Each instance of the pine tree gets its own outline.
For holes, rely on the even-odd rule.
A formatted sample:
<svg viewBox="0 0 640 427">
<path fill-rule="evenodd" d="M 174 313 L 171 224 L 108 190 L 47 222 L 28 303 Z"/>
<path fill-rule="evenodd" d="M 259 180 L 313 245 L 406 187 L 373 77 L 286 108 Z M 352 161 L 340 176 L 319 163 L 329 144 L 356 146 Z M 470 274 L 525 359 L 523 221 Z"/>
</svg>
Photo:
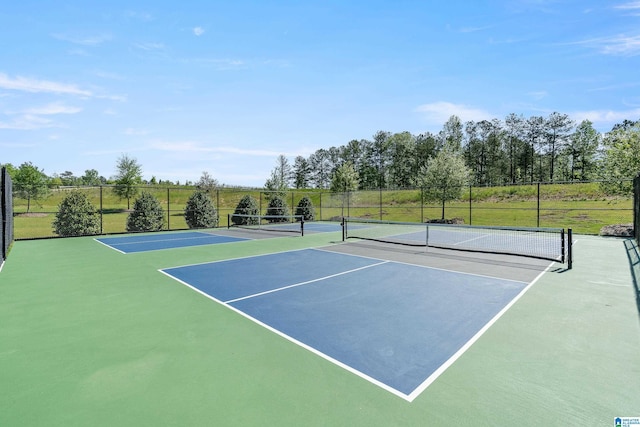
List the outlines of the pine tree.
<svg viewBox="0 0 640 427">
<path fill-rule="evenodd" d="M 55 219 L 52 225 L 56 234 L 67 237 L 72 236 L 92 235 L 99 234 L 100 230 L 100 219 L 98 213 L 85 194 L 78 191 L 73 191 L 63 199 L 58 208 Z"/>
<path fill-rule="evenodd" d="M 189 228 L 212 228 L 217 226 L 219 218 L 217 211 L 211 198 L 207 192 L 203 190 L 198 190 L 191 195 L 187 202 L 184 214 L 185 220 Z"/>
<path fill-rule="evenodd" d="M 158 231 L 162 229 L 164 225 L 164 212 L 160 203 L 152 194 L 146 191 L 143 191 L 138 199 L 134 202 L 133 211 L 128 215 L 126 229 L 131 232 L 154 231 Z"/>
</svg>

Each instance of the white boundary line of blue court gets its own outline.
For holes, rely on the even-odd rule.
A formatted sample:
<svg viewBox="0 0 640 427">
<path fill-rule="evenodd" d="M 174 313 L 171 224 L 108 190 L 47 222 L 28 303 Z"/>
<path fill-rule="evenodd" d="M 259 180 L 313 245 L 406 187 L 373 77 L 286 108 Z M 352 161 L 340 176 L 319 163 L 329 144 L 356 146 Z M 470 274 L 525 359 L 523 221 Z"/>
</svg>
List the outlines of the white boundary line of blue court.
<svg viewBox="0 0 640 427">
<path fill-rule="evenodd" d="M 521 283 L 527 283 L 522 281 L 512 280 L 425 266 L 358 255 L 339 253 L 341 255 L 379 260 L 379 263 L 328 276 L 307 281 L 227 301 L 223 301 L 214 297 L 184 281 L 173 276 L 162 269 L 158 269 L 159 272 L 193 290 L 211 300 L 230 309 L 235 312 L 272 332 L 301 347 L 387 391 L 411 403 L 452 365 L 534 285 L 555 263 L 551 261 L 548 266 L 541 272 L 471 338 L 409 394 L 404 393 L 318 350 L 251 316 L 243 311 L 232 306 L 230 303 L 320 281 L 344 274 L 391 262 L 401 264 L 428 269 L 450 272 L 474 277 L 493 278 L 504 281 L 509 281 Z M 247 259 L 273 255 L 278 253 L 265 254 L 227 259 L 165 268 L 168 269 L 179 268 L 199 265 L 212 264 L 242 259 Z M 306 248 L 280 252 L 280 253 L 304 251 L 309 250 L 336 253 L 331 251 L 317 248 Z"/>
<path fill-rule="evenodd" d="M 473 345 L 482 335 L 506 313 L 549 269 L 554 264 L 550 262 L 550 265 L 542 272 L 487 323 L 468 341 L 453 355 L 435 371 L 419 386 L 409 395 L 409 401 L 413 401 L 418 396 L 425 390 Z"/>
<path fill-rule="evenodd" d="M 240 301 L 268 294 L 273 293 L 292 288 L 301 286 L 312 283 L 321 281 L 362 270 L 373 267 L 378 266 L 389 262 L 391 261 L 381 261 L 381 262 L 342 272 L 318 278 L 274 289 L 242 297 L 224 301 L 225 304 L 229 304 Z"/>
<path fill-rule="evenodd" d="M 149 242 L 164 242 L 186 240 L 193 240 L 204 239 L 214 237 L 226 237 L 228 236 L 213 233 L 196 231 L 188 233 L 196 233 L 204 235 L 200 237 L 173 238 L 167 239 L 157 239 L 146 241 Z M 126 255 L 138 252 L 125 252 L 99 239 L 104 239 L 117 238 L 108 236 L 106 237 L 99 237 L 92 239 L 95 241 L 109 248 Z M 220 244 L 234 243 L 241 241 L 252 240 L 248 238 L 236 238 L 237 240 L 228 242 L 212 243 L 217 245 Z M 172 249 L 180 249 L 173 247 L 167 247 L 169 248 L 152 249 L 145 251 L 137 251 L 140 252 L 147 252 Z M 136 241 L 132 242 L 119 243 L 118 245 L 130 245 L 142 243 L 147 243 L 144 241 Z M 171 234 L 171 232 L 162 234 L 167 236 L 185 234 L 185 231 Z M 121 238 L 130 236 L 134 237 L 138 235 L 133 234 L 131 235 L 121 236 Z M 148 234 L 148 236 L 156 236 L 156 234 Z M 184 246 L 185 248 L 192 246 Z"/>
</svg>

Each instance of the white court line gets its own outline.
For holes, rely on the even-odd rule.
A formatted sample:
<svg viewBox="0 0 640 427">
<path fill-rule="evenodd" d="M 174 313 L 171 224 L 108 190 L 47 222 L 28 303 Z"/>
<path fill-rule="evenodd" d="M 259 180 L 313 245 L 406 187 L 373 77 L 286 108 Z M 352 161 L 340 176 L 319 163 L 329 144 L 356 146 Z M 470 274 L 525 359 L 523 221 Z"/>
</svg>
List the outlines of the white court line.
<svg viewBox="0 0 640 427">
<path fill-rule="evenodd" d="M 407 395 L 384 383 L 334 358 L 303 342 L 298 340 L 271 326 L 249 315 L 243 311 L 214 297 L 182 280 L 181 280 L 162 270 L 158 270 L 159 272 L 197 292 L 207 298 L 230 309 L 245 318 L 250 320 L 281 337 L 340 367 L 353 374 L 385 390 L 390 393 L 410 402 L 412 400 Z"/>
<path fill-rule="evenodd" d="M 369 265 L 354 269 L 315 279 L 286 286 L 250 295 L 226 301 L 224 302 L 228 304 L 247 299 L 276 292 L 283 290 L 300 286 L 320 281 L 347 274 L 373 267 L 388 263 L 389 261 L 383 261 L 378 263 Z"/>
<path fill-rule="evenodd" d="M 487 323 L 468 341 L 444 363 L 435 371 L 419 386 L 411 393 L 407 396 L 407 400 L 411 402 L 417 397 L 437 379 L 442 374 L 452 365 L 493 325 L 523 296 L 551 267 L 554 263 L 550 263 L 550 265 L 543 271 L 528 285 L 499 312 Z"/>
<path fill-rule="evenodd" d="M 158 270 L 163 274 L 179 282 L 206 297 L 229 308 L 235 312 L 274 333 L 340 367 L 397 396 L 411 403 L 441 375 L 451 366 L 494 324 L 556 263 L 551 261 L 546 269 L 539 273 L 537 277 L 524 288 L 470 339 L 459 348 L 454 354 L 408 395 L 328 355 L 309 345 L 302 342 L 230 305 L 234 302 L 269 293 L 326 279 L 348 273 L 387 263 L 402 264 L 410 266 L 443 271 L 472 276 L 489 278 L 509 282 L 526 283 L 526 282 L 494 277 L 462 272 L 451 270 L 424 266 L 366 256 L 340 253 L 318 248 L 308 248 L 284 252 L 293 252 L 305 250 L 314 250 L 376 260 L 381 262 L 325 277 L 304 282 L 224 302 L 162 270 Z M 271 254 L 260 255 L 236 258 L 234 259 L 252 258 Z M 229 260 L 212 261 L 212 263 L 224 262 Z"/>
<path fill-rule="evenodd" d="M 426 269 L 441 271 L 474 277 L 485 278 L 510 282 L 521 283 L 528 283 L 528 282 L 521 280 L 510 279 L 502 277 L 473 273 L 437 267 L 429 266 L 394 260 L 385 260 L 387 259 L 362 255 L 350 254 L 341 252 L 337 252 L 326 249 L 316 248 L 312 250 L 322 251 L 332 253 L 337 253 L 343 255 L 358 257 L 368 259 L 378 260 L 390 262 L 397 264 L 404 265 Z M 552 264 L 556 261 L 549 261 Z"/>
<path fill-rule="evenodd" d="M 273 255 L 309 250 L 309 248 L 304 248 L 302 249 L 293 249 L 280 252 L 271 252 L 263 254 L 250 255 L 232 258 L 229 258 L 211 261 L 207 261 L 196 263 L 182 265 L 171 267 L 166 267 L 159 270 L 168 270 L 188 267 L 202 265 L 219 263 L 238 260 L 254 258 Z"/>
<path fill-rule="evenodd" d="M 133 242 L 115 243 L 114 245 L 123 246 L 139 244 L 145 244 L 159 242 L 164 242 L 186 240 L 194 240 L 205 239 L 209 237 L 230 237 L 228 236 L 218 234 L 197 232 L 204 235 L 201 237 L 191 237 L 155 240 L 145 240 Z M 99 238 L 94 238 L 94 240 L 116 251 L 126 255 L 134 253 L 143 253 L 150 252 L 188 248 L 192 246 L 171 247 L 156 249 L 151 249 L 140 251 L 128 252 L 118 249 L 111 244 L 98 240 L 101 238 L 107 240 L 114 237 L 101 237 Z M 247 241 L 252 239 L 237 237 L 231 237 L 236 240 L 220 243 L 210 243 L 211 245 L 215 244 L 224 245 L 222 244 L 236 243 L 242 241 Z"/>
<path fill-rule="evenodd" d="M 105 246 L 122 254 L 127 254 L 127 252 L 122 251 L 116 248 L 115 247 L 103 242 L 97 238 L 94 238 L 93 240 Z"/>
<path fill-rule="evenodd" d="M 160 239 L 154 240 L 156 239 L 146 240 L 140 240 L 132 242 L 127 242 L 115 243 L 118 245 L 130 245 L 151 243 L 162 242 L 174 241 L 193 240 L 204 239 L 212 237 L 227 237 L 216 234 L 198 233 L 203 235 L 202 236 L 194 237 L 195 236 L 188 237 L 174 238 Z"/>
</svg>

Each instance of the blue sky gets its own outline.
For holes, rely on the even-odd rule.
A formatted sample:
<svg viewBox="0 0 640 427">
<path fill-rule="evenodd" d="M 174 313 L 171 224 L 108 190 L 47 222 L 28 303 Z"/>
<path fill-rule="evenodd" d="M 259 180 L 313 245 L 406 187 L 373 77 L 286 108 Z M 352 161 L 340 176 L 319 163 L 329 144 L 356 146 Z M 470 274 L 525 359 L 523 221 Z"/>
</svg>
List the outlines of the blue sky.
<svg viewBox="0 0 640 427">
<path fill-rule="evenodd" d="M 0 163 L 20 164 L 29 160 L 49 175 L 70 171 L 79 177 L 89 168 L 108 178 L 116 172 L 116 161 L 123 153 L 139 160 L 145 179 L 197 180 L 205 170 L 222 184 L 263 186 L 279 155 L 307 157 L 317 149 L 343 145 L 352 139 L 370 139 L 378 131 L 438 132 L 452 113 L 464 120 L 503 119 L 510 113 L 545 116 L 555 111 L 568 114 L 576 121 L 588 118 L 603 132 L 625 119 L 640 120 L 640 0 L 591 1 L 518 0 L 506 1 L 333 1 L 108 1 L 7 1 L 0 9 Z"/>
</svg>

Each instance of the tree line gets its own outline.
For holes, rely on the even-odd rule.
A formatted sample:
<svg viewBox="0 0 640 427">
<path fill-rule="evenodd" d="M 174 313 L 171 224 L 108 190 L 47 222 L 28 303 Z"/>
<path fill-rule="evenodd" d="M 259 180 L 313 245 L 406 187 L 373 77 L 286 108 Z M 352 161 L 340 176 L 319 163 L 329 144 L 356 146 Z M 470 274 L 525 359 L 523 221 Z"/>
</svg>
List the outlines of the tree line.
<svg viewBox="0 0 640 427">
<path fill-rule="evenodd" d="M 577 124 L 565 114 L 555 112 L 546 116 L 532 116 L 528 118 L 512 113 L 503 120 L 499 119 L 463 122 L 455 115 L 449 118 L 438 133 L 427 132 L 416 135 L 406 132 L 379 131 L 370 139 L 354 139 L 343 145 L 319 149 L 307 157 L 296 156 L 292 165 L 284 155 L 278 156 L 276 164 L 263 188 L 276 192 L 292 188 L 300 189 L 313 188 L 341 191 L 421 187 L 425 185 L 425 177 L 430 166 L 444 164 L 435 160 L 439 153 L 447 151 L 448 158 L 461 159 L 465 184 L 479 186 L 551 182 L 601 180 L 614 181 L 606 190 L 617 191 L 628 191 L 628 181 L 640 172 L 640 121 L 625 120 L 604 134 L 597 131 L 588 119 Z M 132 188 L 137 185 L 181 185 L 152 177 L 150 181 L 142 180 L 142 168 L 135 159 L 124 155 L 118 159 L 116 176 L 106 179 L 95 169 L 87 169 L 82 177 L 77 177 L 68 171 L 50 176 L 29 161 L 17 167 L 4 163 L 18 188 L 28 189 L 32 193 L 18 196 L 38 199 L 40 191 L 46 191 L 46 187 L 114 184 L 116 193 L 130 200 Z M 200 180 L 194 183 L 187 181 L 184 185 L 207 186 L 218 186 L 217 180 L 204 171 Z"/>
<path fill-rule="evenodd" d="M 624 121 L 614 126 L 611 131 L 603 134 L 597 131 L 588 119 L 577 124 L 565 114 L 554 112 L 545 117 L 510 114 L 503 121 L 499 119 L 463 122 L 456 116 L 451 116 L 440 132 L 414 135 L 408 132 L 393 133 L 379 130 L 371 139 L 352 140 L 342 146 L 319 149 L 307 157 L 297 156 L 291 165 L 285 156 L 279 156 L 272 174 L 265 184 L 265 188 L 333 188 L 333 180 L 345 165 L 350 165 L 357 177 L 358 189 L 382 189 L 419 187 L 429 161 L 445 149 L 462 157 L 469 172 L 469 184 L 478 186 L 552 182 L 583 181 L 602 179 L 630 179 L 640 171 L 640 121 Z"/>
</svg>

